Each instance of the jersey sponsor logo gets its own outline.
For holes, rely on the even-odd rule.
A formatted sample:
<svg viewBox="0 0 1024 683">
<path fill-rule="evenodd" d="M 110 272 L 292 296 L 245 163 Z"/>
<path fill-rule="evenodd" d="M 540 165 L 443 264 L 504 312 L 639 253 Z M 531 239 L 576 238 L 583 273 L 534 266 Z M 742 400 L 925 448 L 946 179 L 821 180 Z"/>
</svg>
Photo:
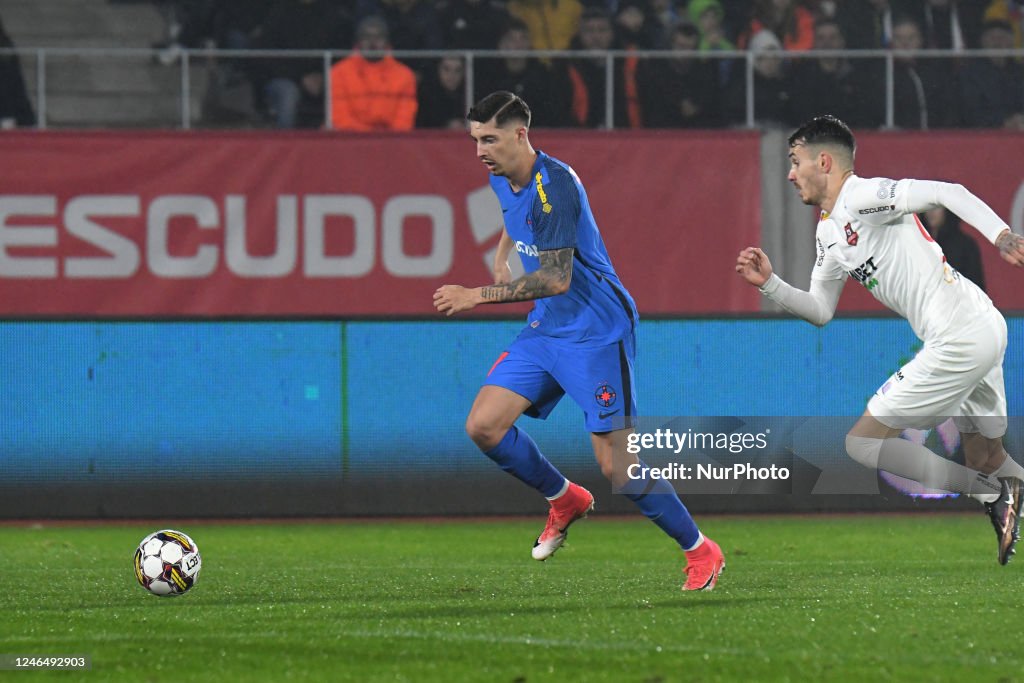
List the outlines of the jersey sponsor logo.
<svg viewBox="0 0 1024 683">
<path fill-rule="evenodd" d="M 534 245 L 528 245 L 521 241 L 516 241 L 515 243 L 516 251 L 527 256 L 538 257 L 538 248 Z"/>
<path fill-rule="evenodd" d="M 878 284 L 878 280 L 873 276 L 878 272 L 878 267 L 874 261 L 874 257 L 872 256 L 848 274 L 870 291 Z"/>
<path fill-rule="evenodd" d="M 617 393 L 614 387 L 606 383 L 602 383 L 596 388 L 594 396 L 598 405 L 604 408 L 608 408 L 615 404 L 617 397 Z"/>
<path fill-rule="evenodd" d="M 545 213 L 549 213 L 552 211 L 552 207 L 548 200 L 546 193 L 544 189 L 542 176 L 541 172 L 537 172 L 535 176 L 535 183 L 539 197 L 542 203 L 542 211 Z"/>
<path fill-rule="evenodd" d="M 816 266 L 822 266 L 825 254 L 825 248 L 820 238 L 816 238 L 817 248 L 818 254 L 816 262 Z"/>
<path fill-rule="evenodd" d="M 847 223 L 844 227 L 845 234 L 847 243 L 851 246 L 856 246 L 859 240 L 859 236 L 857 232 L 852 229 L 851 223 Z"/>
<path fill-rule="evenodd" d="M 878 189 L 875 196 L 880 200 L 890 199 L 894 199 L 896 190 L 897 183 L 890 179 L 882 179 L 879 183 Z"/>
<path fill-rule="evenodd" d="M 863 209 L 857 212 L 861 215 L 866 215 L 889 211 L 895 210 L 895 205 L 885 205 L 881 206 Z"/>
</svg>

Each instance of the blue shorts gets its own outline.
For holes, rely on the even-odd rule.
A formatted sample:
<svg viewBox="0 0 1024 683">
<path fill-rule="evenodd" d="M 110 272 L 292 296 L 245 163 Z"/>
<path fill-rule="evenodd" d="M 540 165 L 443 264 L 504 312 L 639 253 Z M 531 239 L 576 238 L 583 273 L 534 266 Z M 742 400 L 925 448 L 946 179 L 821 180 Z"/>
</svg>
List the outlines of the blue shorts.
<svg viewBox="0 0 1024 683">
<path fill-rule="evenodd" d="M 584 410 L 586 430 L 596 433 L 618 430 L 632 425 L 632 418 L 637 414 L 633 366 L 635 355 L 635 341 L 631 334 L 621 341 L 609 345 L 589 348 L 555 344 L 527 327 L 498 358 L 487 375 L 484 384 L 504 387 L 530 400 L 532 404 L 524 414 L 544 420 L 566 393 Z"/>
</svg>

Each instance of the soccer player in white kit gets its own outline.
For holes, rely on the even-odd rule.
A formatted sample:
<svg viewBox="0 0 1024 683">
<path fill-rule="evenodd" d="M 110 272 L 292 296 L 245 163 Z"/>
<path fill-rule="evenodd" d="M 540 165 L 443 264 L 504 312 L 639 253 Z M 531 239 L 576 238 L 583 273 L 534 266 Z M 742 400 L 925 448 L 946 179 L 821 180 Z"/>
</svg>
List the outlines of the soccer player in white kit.
<svg viewBox="0 0 1024 683">
<path fill-rule="evenodd" d="M 1024 268 L 1024 238 L 1014 234 L 991 208 L 959 184 L 909 179 L 861 178 L 854 174 L 855 139 L 846 124 L 832 116 L 817 116 L 789 136 L 790 179 L 805 204 L 821 207 L 816 236 L 816 256 L 809 291 L 797 289 L 774 274 L 768 257 L 756 246 L 741 250 L 735 270 L 770 299 L 793 314 L 821 327 L 832 318 L 846 278 L 852 277 L 889 308 L 906 318 L 924 346 L 916 357 L 887 379 L 872 397 L 864 413 L 845 438 L 847 454 L 861 464 L 915 480 L 928 487 L 965 494 L 983 502 L 997 534 L 999 564 L 1008 562 L 1018 537 L 1024 470 L 1003 448 L 1007 411 L 1002 365 L 1007 342 L 1007 323 L 983 291 L 947 264 L 941 250 L 915 215 L 932 208 L 946 207 L 985 236 L 1009 263 Z M 966 468 L 898 435 L 905 429 L 930 429 L 952 417 L 961 434 Z"/>
</svg>

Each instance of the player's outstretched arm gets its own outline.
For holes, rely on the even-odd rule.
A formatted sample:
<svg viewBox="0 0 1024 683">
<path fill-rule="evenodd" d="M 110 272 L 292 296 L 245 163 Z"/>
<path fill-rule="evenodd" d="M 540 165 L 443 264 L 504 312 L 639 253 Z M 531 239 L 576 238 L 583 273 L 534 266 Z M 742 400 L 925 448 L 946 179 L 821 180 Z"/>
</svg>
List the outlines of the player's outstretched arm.
<svg viewBox="0 0 1024 683">
<path fill-rule="evenodd" d="M 773 272 L 770 262 L 764 252 L 755 247 L 749 247 L 741 251 L 737 259 L 736 270 L 747 282 L 758 287 L 763 294 L 789 312 L 817 326 L 823 326 L 832 319 L 845 281 L 841 279 L 829 280 L 811 279 L 810 291 L 800 290 L 788 284 Z"/>
<path fill-rule="evenodd" d="M 571 283 L 574 248 L 568 247 L 560 249 L 540 251 L 538 255 L 540 265 L 538 269 L 506 284 L 497 284 L 474 288 L 467 288 L 456 285 L 445 285 L 436 290 L 433 298 L 436 310 L 450 316 L 456 313 L 472 309 L 477 305 L 487 303 L 501 303 L 525 301 L 563 294 L 568 290 Z"/>
<path fill-rule="evenodd" d="M 906 190 L 899 196 L 905 201 L 904 212 L 920 213 L 928 209 L 944 206 L 978 231 L 997 247 L 1003 259 L 1015 266 L 1024 267 L 1024 237 L 1014 234 L 1006 223 L 984 202 L 960 184 L 937 181 L 910 180 L 901 182 L 906 184 Z"/>
</svg>

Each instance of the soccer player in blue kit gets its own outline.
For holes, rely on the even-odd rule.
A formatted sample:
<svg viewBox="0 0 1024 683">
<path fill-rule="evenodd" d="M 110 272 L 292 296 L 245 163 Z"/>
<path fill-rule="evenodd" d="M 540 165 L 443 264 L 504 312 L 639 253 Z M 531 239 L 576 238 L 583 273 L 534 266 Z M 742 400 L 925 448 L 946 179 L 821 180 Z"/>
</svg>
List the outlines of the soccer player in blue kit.
<svg viewBox="0 0 1024 683">
<path fill-rule="evenodd" d="M 628 481 L 626 467 L 638 460 L 625 449 L 637 407 L 633 384 L 633 364 L 638 313 L 634 302 L 614 271 L 580 180 L 569 166 L 532 147 L 528 135 L 532 115 L 526 102 L 509 91 L 498 91 L 480 100 L 467 114 L 470 136 L 475 140 L 478 158 L 491 171 L 490 183 L 501 204 L 505 226 L 495 257 L 494 284 L 471 288 L 445 284 L 434 293 L 434 307 L 449 316 L 485 304 L 534 300 L 527 326 L 497 358 L 476 398 L 467 420 L 466 431 L 480 449 L 506 471 L 537 490 L 551 502 L 547 524 L 531 550 L 534 559 L 545 561 L 564 543 L 569 526 L 594 508 L 592 493 L 565 478 L 542 454 L 530 436 L 514 424 L 522 414 L 544 420 L 565 393 L 583 409 L 595 456 L 604 475 L 686 552 L 684 590 L 712 590 L 725 564 L 719 545 L 702 535 L 671 485 L 663 479 Z M 514 247 L 519 253 L 526 274 L 513 281 L 506 261 Z"/>
</svg>

